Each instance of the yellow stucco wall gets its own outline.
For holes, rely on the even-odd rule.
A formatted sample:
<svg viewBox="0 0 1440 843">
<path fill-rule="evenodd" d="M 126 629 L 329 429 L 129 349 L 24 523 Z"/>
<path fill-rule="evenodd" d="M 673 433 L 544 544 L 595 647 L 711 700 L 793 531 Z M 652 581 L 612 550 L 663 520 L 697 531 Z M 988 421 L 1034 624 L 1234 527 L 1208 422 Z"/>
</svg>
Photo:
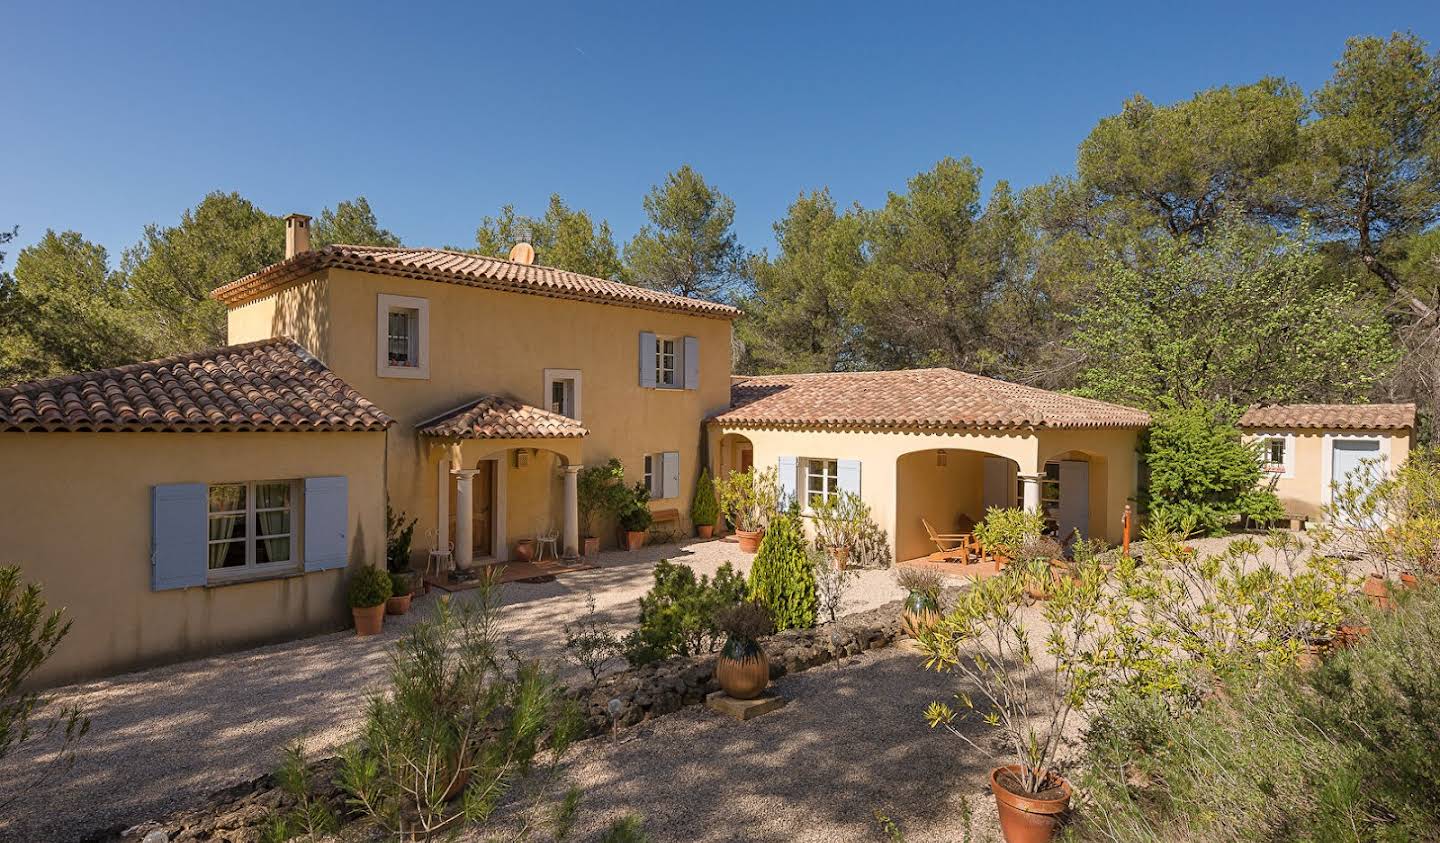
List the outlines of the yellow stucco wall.
<svg viewBox="0 0 1440 843">
<path fill-rule="evenodd" d="M 1121 537 L 1120 513 L 1134 493 L 1136 430 L 1078 430 L 934 432 L 930 431 L 818 430 L 727 428 L 715 423 L 711 428 L 716 463 L 723 473 L 738 467 L 741 448 L 752 447 L 756 468 L 776 467 L 780 457 L 853 459 L 861 461 L 861 497 L 870 506 L 874 520 L 888 532 L 897 561 L 933 551 L 919 517 L 924 515 L 938 531 L 947 532 L 960 512 L 976 520 L 982 515 L 983 457 L 990 454 L 1014 460 L 1020 473 L 1034 473 L 1049 459 L 1086 459 L 1091 461 L 1091 535 L 1117 543 Z M 935 450 L 946 449 L 949 465 L 943 470 L 936 465 Z"/>
<path fill-rule="evenodd" d="M 350 565 L 384 564 L 384 497 L 381 468 L 385 433 L 0 433 L 0 462 L 6 478 L 0 489 L 0 563 L 20 565 L 25 579 L 40 582 L 50 607 L 64 607 L 74 627 L 53 656 L 33 677 L 42 686 L 340 627 L 350 622 L 344 597 L 345 569 L 270 580 L 156 592 L 151 590 L 151 486 L 172 483 L 210 483 L 341 475 L 348 477 Z M 303 522 L 303 510 L 296 510 L 297 526 Z"/>
<path fill-rule="evenodd" d="M 629 483 L 642 479 L 644 454 L 677 451 L 681 456 L 679 495 L 653 501 L 652 508 L 688 510 L 699 468 L 702 419 L 729 406 L 731 327 L 729 320 L 491 290 L 333 269 L 266 297 L 274 303 L 252 302 L 230 311 L 230 342 L 239 343 L 275 335 L 293 337 L 398 421 L 390 437 L 388 476 L 392 504 L 420 520 L 415 551 L 419 559 L 439 518 L 439 460 L 445 456 L 411 433 L 415 424 L 486 393 L 499 393 L 544 408 L 544 369 L 581 370 L 581 423 L 590 431 L 572 462 L 595 464 L 616 456 L 625 464 Z M 423 298 L 429 302 L 429 379 L 383 378 L 376 373 L 377 305 L 380 294 Z M 644 389 L 638 384 L 638 341 L 641 331 L 699 338 L 700 362 L 699 390 Z M 506 510 L 510 541 L 532 532 L 536 521 L 553 512 L 558 530 L 560 477 L 552 472 L 548 483 L 544 463 L 508 470 Z M 477 458 L 487 443 L 466 443 L 466 459 Z M 613 529 L 598 530 L 606 544 L 613 542 Z"/>
<path fill-rule="evenodd" d="M 1328 470 L 1331 453 L 1326 440 L 1340 437 L 1380 440 L 1382 453 L 1388 452 L 1388 468 L 1393 470 L 1403 464 L 1409 455 L 1411 430 L 1374 431 L 1268 428 L 1264 430 L 1246 430 L 1243 435 L 1247 442 L 1272 435 L 1290 436 L 1295 450 L 1292 476 L 1275 476 L 1275 491 L 1288 514 L 1304 516 L 1312 520 L 1321 519 L 1324 507 L 1329 503 Z"/>
</svg>

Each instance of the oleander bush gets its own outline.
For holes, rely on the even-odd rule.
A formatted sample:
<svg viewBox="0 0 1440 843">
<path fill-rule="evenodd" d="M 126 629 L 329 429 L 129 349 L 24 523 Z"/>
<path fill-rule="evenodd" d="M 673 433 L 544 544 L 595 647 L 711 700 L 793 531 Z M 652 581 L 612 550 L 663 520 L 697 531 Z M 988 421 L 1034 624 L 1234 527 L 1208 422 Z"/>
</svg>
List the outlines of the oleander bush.
<svg viewBox="0 0 1440 843">
<path fill-rule="evenodd" d="M 1229 681 L 1197 708 L 1177 712 L 1158 697 L 1133 692 L 1116 696 L 1093 721 L 1087 735 L 1082 786 L 1086 798 L 1079 823 L 1070 831 L 1073 839 L 1115 841 L 1397 841 L 1440 839 L 1440 652 L 1440 596 L 1434 586 L 1401 595 L 1398 611 L 1371 613 L 1372 633 L 1351 649 L 1336 652 L 1318 667 L 1304 672 L 1292 666 Z"/>
</svg>

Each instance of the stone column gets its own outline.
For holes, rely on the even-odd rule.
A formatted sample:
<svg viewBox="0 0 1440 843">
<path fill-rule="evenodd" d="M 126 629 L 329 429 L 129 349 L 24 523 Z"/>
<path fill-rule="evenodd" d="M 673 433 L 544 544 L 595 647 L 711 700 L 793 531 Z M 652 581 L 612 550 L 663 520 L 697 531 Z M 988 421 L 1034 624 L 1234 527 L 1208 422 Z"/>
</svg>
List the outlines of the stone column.
<svg viewBox="0 0 1440 843">
<path fill-rule="evenodd" d="M 562 556 L 567 559 L 576 559 L 580 554 L 578 512 L 578 474 L 583 466 L 577 465 L 566 465 L 564 469 L 564 502 L 562 539 L 563 545 Z"/>
<path fill-rule="evenodd" d="M 1044 475 L 1040 473 L 1019 475 L 1023 485 L 1023 507 L 1026 512 L 1035 513 L 1040 513 L 1040 482 Z"/>
<path fill-rule="evenodd" d="M 469 569 L 473 561 L 473 511 L 472 480 L 478 469 L 452 471 L 456 479 L 456 529 L 454 561 L 458 569 Z"/>
</svg>

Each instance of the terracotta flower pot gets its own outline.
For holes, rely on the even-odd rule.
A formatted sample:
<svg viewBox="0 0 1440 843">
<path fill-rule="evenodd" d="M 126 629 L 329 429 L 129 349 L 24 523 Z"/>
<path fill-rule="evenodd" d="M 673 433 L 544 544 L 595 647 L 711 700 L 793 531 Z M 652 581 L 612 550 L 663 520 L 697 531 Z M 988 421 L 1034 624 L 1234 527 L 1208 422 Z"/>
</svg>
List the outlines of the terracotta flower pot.
<svg viewBox="0 0 1440 843">
<path fill-rule="evenodd" d="M 756 641 L 731 637 L 726 642 L 716 662 L 715 675 L 722 689 L 730 696 L 736 699 L 746 700 L 758 697 L 769 684 L 769 661 L 765 652 Z"/>
<path fill-rule="evenodd" d="M 627 548 L 631 551 L 637 551 L 645 545 L 647 534 L 645 531 L 625 531 L 625 539 Z"/>
<path fill-rule="evenodd" d="M 1366 579 L 1362 587 L 1362 591 L 1373 605 L 1379 608 L 1388 609 L 1393 605 L 1390 586 L 1383 576 L 1378 573 L 1371 573 Z"/>
<path fill-rule="evenodd" d="M 697 535 L 700 539 L 711 539 L 713 534 L 714 526 L 709 524 L 696 525 Z"/>
<path fill-rule="evenodd" d="M 1002 833 L 1007 843 L 1045 843 L 1053 838 L 1059 826 L 1062 815 L 1068 810 L 1072 792 L 1070 784 L 1062 777 L 1052 775 L 1053 789 L 1058 792 L 1056 796 L 1034 797 L 1013 792 L 999 782 L 999 778 L 1004 772 L 1017 777 L 1022 769 L 1019 765 L 1008 765 L 993 769 L 990 776 L 990 785 L 996 799 Z"/>
<path fill-rule="evenodd" d="M 388 598 L 385 605 L 385 613 L 389 615 L 402 615 L 407 614 L 411 606 L 412 594 L 404 594 Z"/>
<path fill-rule="evenodd" d="M 371 607 L 352 608 L 352 615 L 358 637 L 363 637 L 379 634 L 383 630 L 384 617 L 386 610 L 386 603 L 381 603 Z"/>
<path fill-rule="evenodd" d="M 588 536 L 583 539 L 583 556 L 588 557 L 592 557 L 598 555 L 600 547 L 600 541 L 598 537 Z"/>
<path fill-rule="evenodd" d="M 534 556 L 534 543 L 532 539 L 522 539 L 516 542 L 515 553 L 517 561 L 528 562 L 532 560 Z"/>
<path fill-rule="evenodd" d="M 1403 587 L 1407 589 L 1415 589 L 1419 587 L 1419 579 L 1414 573 L 1402 572 L 1399 577 Z"/>
<path fill-rule="evenodd" d="M 1339 627 L 1336 636 L 1336 645 L 1343 648 L 1347 648 L 1355 646 L 1367 635 L 1371 632 L 1371 627 L 1367 625 L 1342 623 Z"/>
<path fill-rule="evenodd" d="M 850 555 L 850 551 L 848 547 L 838 546 L 832 546 L 827 548 L 830 557 L 834 562 L 839 570 L 847 570 Z"/>
<path fill-rule="evenodd" d="M 764 530 L 750 531 L 736 529 L 735 534 L 739 548 L 742 552 L 749 553 L 756 553 L 763 538 Z"/>
<path fill-rule="evenodd" d="M 911 638 L 919 638 L 921 633 L 933 629 L 940 619 L 939 604 L 935 595 L 927 592 L 911 591 L 907 597 L 902 612 L 902 626 Z"/>
</svg>

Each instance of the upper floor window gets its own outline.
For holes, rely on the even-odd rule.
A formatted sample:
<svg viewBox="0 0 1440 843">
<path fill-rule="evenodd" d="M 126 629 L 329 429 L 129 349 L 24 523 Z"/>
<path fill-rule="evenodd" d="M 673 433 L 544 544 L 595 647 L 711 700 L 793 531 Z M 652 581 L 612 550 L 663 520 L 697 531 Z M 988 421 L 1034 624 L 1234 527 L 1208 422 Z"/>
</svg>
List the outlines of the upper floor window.
<svg viewBox="0 0 1440 843">
<path fill-rule="evenodd" d="M 662 336 L 649 331 L 640 333 L 639 357 L 640 385 L 646 388 L 673 389 L 699 389 L 699 343 L 696 337 Z"/>
<path fill-rule="evenodd" d="M 657 337 L 655 357 L 656 363 L 656 385 L 664 387 L 674 387 L 676 383 L 676 365 L 677 359 L 675 338 Z"/>
<path fill-rule="evenodd" d="M 581 371 L 573 369 L 544 369 L 544 385 L 545 407 L 550 411 L 579 421 L 581 417 Z"/>
<path fill-rule="evenodd" d="M 428 299 L 381 294 L 378 298 L 377 327 L 377 374 L 382 377 L 428 378 L 429 372 L 428 342 L 429 338 L 428 311 Z"/>
</svg>

